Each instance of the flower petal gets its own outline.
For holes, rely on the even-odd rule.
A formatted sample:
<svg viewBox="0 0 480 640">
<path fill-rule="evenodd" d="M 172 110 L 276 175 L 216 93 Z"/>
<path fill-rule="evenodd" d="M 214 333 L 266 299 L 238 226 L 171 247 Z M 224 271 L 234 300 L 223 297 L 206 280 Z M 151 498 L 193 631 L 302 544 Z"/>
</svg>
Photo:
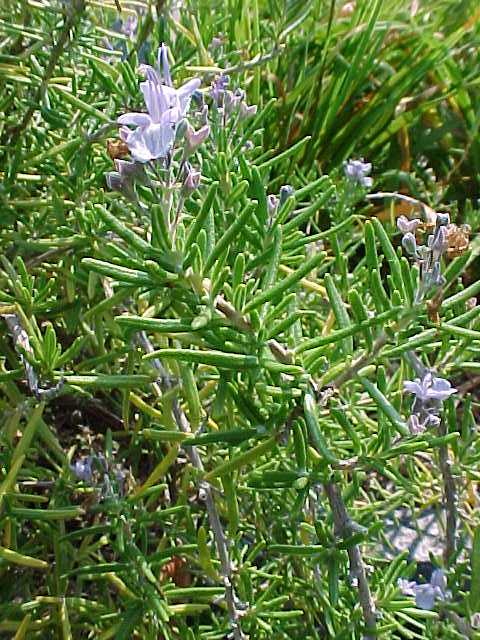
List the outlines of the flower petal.
<svg viewBox="0 0 480 640">
<path fill-rule="evenodd" d="M 417 585 L 415 589 L 415 596 L 416 606 L 421 609 L 428 610 L 433 610 L 435 603 L 435 591 L 431 584 L 424 584 L 422 585 Z"/>
<path fill-rule="evenodd" d="M 139 71 L 144 74 L 147 80 L 155 84 L 161 84 L 161 79 L 158 73 L 151 65 L 145 64 L 141 64 L 139 67 Z"/>
<path fill-rule="evenodd" d="M 177 92 L 179 101 L 179 106 L 183 116 L 188 109 L 190 104 L 192 94 L 199 88 L 201 84 L 201 80 L 198 78 L 193 78 L 180 87 Z"/>
<path fill-rule="evenodd" d="M 152 121 L 157 123 L 164 109 L 164 106 L 162 102 L 162 97 L 158 89 L 159 85 L 151 80 L 147 80 L 147 81 L 140 83 L 140 88 L 144 97 L 145 104 Z"/>
<path fill-rule="evenodd" d="M 409 581 L 403 578 L 398 578 L 397 585 L 402 594 L 405 595 L 414 596 L 416 592 L 417 583 L 413 581 Z"/>
<path fill-rule="evenodd" d="M 158 51 L 157 61 L 158 67 L 162 77 L 162 80 L 166 85 L 171 87 L 173 83 L 172 82 L 169 65 L 168 58 L 168 47 L 162 42 Z"/>
<path fill-rule="evenodd" d="M 420 398 L 424 398 L 424 392 L 422 387 L 419 383 L 418 379 L 414 380 L 416 381 L 404 381 L 403 386 L 404 391 L 414 394 L 418 397 Z"/>
<path fill-rule="evenodd" d="M 132 112 L 120 116 L 117 120 L 117 123 L 124 125 L 147 126 L 151 123 L 151 118 L 149 114 Z"/>
<path fill-rule="evenodd" d="M 132 135 L 132 132 L 128 127 L 124 126 L 122 127 L 121 127 L 119 131 L 119 135 L 122 141 L 127 142 L 128 145 L 128 140 L 131 135 Z"/>
<path fill-rule="evenodd" d="M 447 580 L 445 572 L 441 569 L 437 569 L 433 571 L 430 581 L 431 587 L 438 588 L 444 594 L 447 588 Z"/>
</svg>

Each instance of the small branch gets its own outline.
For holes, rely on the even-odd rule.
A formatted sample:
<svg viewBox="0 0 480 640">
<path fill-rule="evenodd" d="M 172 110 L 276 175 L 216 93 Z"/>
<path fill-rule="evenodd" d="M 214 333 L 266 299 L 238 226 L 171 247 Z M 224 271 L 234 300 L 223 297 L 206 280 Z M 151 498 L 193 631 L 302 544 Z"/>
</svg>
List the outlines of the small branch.
<svg viewBox="0 0 480 640">
<path fill-rule="evenodd" d="M 34 355 L 27 332 L 25 331 L 17 314 L 2 314 L 13 340 L 16 351 L 18 352 L 25 371 L 28 387 L 31 393 L 39 400 L 43 400 L 47 401 L 56 397 L 62 389 L 64 384 L 63 378 L 56 385 L 46 388 L 40 386 L 38 375 L 35 370 L 26 357 L 26 353 Z"/>
<path fill-rule="evenodd" d="M 20 358 L 24 367 L 28 386 L 31 393 L 37 396 L 39 389 L 39 382 L 38 377 L 33 367 L 28 361 L 24 354 L 25 353 L 29 353 L 33 355 L 33 350 L 30 344 L 28 335 L 22 326 L 20 320 L 16 314 L 5 314 L 4 317 L 6 323 L 13 340 L 15 348 L 20 355 Z"/>
<path fill-rule="evenodd" d="M 444 554 L 445 563 L 448 565 L 456 553 L 457 510 L 457 499 L 455 482 L 451 470 L 451 461 L 449 456 L 448 445 L 444 444 L 439 447 L 439 463 L 442 476 L 446 515 L 446 540 Z M 443 421 L 438 429 L 441 436 L 447 435 L 447 428 Z"/>
<path fill-rule="evenodd" d="M 373 200 L 377 199 L 390 198 L 401 200 L 418 207 L 421 208 L 425 207 L 424 203 L 410 196 L 396 192 L 377 192 L 379 193 L 367 194 L 365 199 Z"/>
<path fill-rule="evenodd" d="M 342 372 L 331 384 L 331 386 L 338 389 L 346 382 L 352 378 L 355 377 L 359 370 L 366 366 L 375 357 L 388 341 L 388 338 L 385 332 L 382 333 L 374 344 L 372 349 L 370 352 L 366 352 L 354 361 L 350 367 Z"/>
<path fill-rule="evenodd" d="M 350 573 L 353 578 L 358 589 L 358 595 L 363 614 L 365 625 L 365 631 L 364 640 L 374 640 L 376 636 L 376 628 L 377 620 L 375 608 L 366 576 L 366 572 L 359 545 L 356 544 L 347 548 L 350 567 Z M 355 528 L 349 516 L 340 491 L 336 484 L 329 482 L 324 485 L 325 491 L 332 511 L 335 531 L 336 536 L 344 540 L 348 539 L 355 530 Z"/>
<path fill-rule="evenodd" d="M 370 351 L 366 351 L 352 363 L 350 367 L 338 375 L 330 384 L 330 386 L 338 389 L 346 382 L 355 376 L 361 369 L 369 364 L 374 360 L 381 350 L 387 343 L 389 338 L 386 332 L 382 331 Z M 408 311 L 392 328 L 391 330 L 397 333 L 404 329 L 418 310 L 418 305 L 413 305 Z"/>
<path fill-rule="evenodd" d="M 241 612 L 237 607 L 238 602 L 232 581 L 233 571 L 225 535 L 216 507 L 212 490 L 208 483 L 201 481 L 199 485 L 199 494 L 204 498 L 211 528 L 213 532 L 221 566 L 221 571 L 225 588 L 225 597 L 234 640 L 245 640 L 240 624 Z M 176 397 L 172 406 L 174 418 L 180 431 L 184 433 L 191 433 L 190 424 Z M 193 445 L 184 448 L 194 467 L 202 473 L 204 469 L 203 464 L 197 448 Z M 161 385 L 165 388 L 171 387 L 171 380 L 159 359 L 153 359 L 152 364 L 160 373 Z M 144 332 L 140 332 L 137 336 L 138 341 L 146 351 L 150 353 L 154 350 L 152 345 Z"/>
<path fill-rule="evenodd" d="M 40 85 L 35 96 L 31 101 L 31 105 L 18 125 L 14 127 L 8 132 L 10 140 L 17 138 L 28 126 L 48 86 L 49 81 L 62 54 L 67 43 L 70 31 L 76 26 L 80 19 L 85 7 L 85 0 L 78 0 L 74 4 L 71 11 L 67 15 L 58 41 L 54 46 L 49 57 L 49 61 Z"/>
</svg>

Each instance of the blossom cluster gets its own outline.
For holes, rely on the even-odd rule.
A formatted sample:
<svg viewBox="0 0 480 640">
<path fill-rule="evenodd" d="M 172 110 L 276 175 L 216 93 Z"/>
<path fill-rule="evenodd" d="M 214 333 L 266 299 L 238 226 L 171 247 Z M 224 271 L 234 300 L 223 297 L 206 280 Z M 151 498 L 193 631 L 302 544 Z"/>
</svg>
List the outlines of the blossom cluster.
<svg viewBox="0 0 480 640">
<path fill-rule="evenodd" d="M 439 415 L 442 409 L 443 402 L 449 397 L 457 391 L 448 380 L 439 377 L 435 377 L 431 371 L 427 371 L 422 378 L 418 378 L 413 381 L 404 381 L 404 391 L 413 394 L 415 397 L 412 408 L 411 415 L 408 421 L 408 425 L 412 434 L 418 434 L 423 432 L 430 427 L 437 427 L 440 423 L 440 419 Z"/>
<path fill-rule="evenodd" d="M 424 225 L 420 219 L 409 219 L 405 216 L 400 216 L 397 221 L 397 226 L 403 235 L 402 245 L 408 254 L 412 256 L 420 267 L 420 284 L 416 294 L 416 303 L 421 302 L 426 294 L 436 287 L 442 286 L 445 281 L 441 273 L 441 258 L 447 253 L 449 246 L 449 237 L 450 217 L 448 213 L 436 213 L 433 233 L 429 234 L 425 245 L 417 244 L 416 231 Z"/>
<path fill-rule="evenodd" d="M 398 586 L 403 595 L 413 596 L 417 607 L 424 610 L 431 610 L 434 608 L 436 601 L 445 601 L 451 596 L 447 589 L 447 580 L 445 572 L 439 568 L 433 571 L 429 582 L 422 584 L 401 578 L 398 581 Z"/>
<path fill-rule="evenodd" d="M 124 489 L 127 472 L 118 465 L 114 467 L 110 464 L 102 453 L 90 455 L 76 460 L 70 467 L 71 470 L 76 479 L 88 485 L 99 489 L 99 494 L 101 499 L 106 499 L 115 497 L 124 494 Z"/>
</svg>

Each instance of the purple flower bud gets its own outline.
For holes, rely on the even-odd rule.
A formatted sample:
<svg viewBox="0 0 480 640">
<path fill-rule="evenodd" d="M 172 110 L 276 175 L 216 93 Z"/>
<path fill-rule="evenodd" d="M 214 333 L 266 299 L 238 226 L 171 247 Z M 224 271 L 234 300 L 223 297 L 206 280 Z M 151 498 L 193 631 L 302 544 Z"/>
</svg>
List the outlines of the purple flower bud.
<svg viewBox="0 0 480 640">
<path fill-rule="evenodd" d="M 282 207 L 283 205 L 289 197 L 293 196 L 294 192 L 294 190 L 292 186 L 288 185 L 284 185 L 280 188 L 279 199 L 279 207 Z"/>
<path fill-rule="evenodd" d="M 223 103 L 226 116 L 230 114 L 238 108 L 242 100 L 241 96 L 234 93 L 230 91 L 224 91 L 224 101 Z"/>
<path fill-rule="evenodd" d="M 201 172 L 194 170 L 188 161 L 185 165 L 185 178 L 182 187 L 185 196 L 189 195 L 198 188 L 201 178 Z"/>
<path fill-rule="evenodd" d="M 415 219 L 409 220 L 406 216 L 400 215 L 397 220 L 397 226 L 402 234 L 410 233 L 414 234 L 417 228 L 421 223 L 420 219 Z"/>
<path fill-rule="evenodd" d="M 269 216 L 273 216 L 276 211 L 278 207 L 279 201 L 278 197 L 275 195 L 271 194 L 267 196 L 267 209 Z"/>
<path fill-rule="evenodd" d="M 402 239 L 402 245 L 407 253 L 419 259 L 419 255 L 417 249 L 417 245 L 415 236 L 410 232 L 406 232 Z"/>
<path fill-rule="evenodd" d="M 200 121 L 203 127 L 204 126 L 208 124 L 208 117 L 209 109 L 207 104 L 204 104 L 201 111 L 200 116 Z"/>
<path fill-rule="evenodd" d="M 218 35 L 213 37 L 210 43 L 210 47 L 212 50 L 216 49 L 220 47 L 224 44 L 224 39 L 222 35 Z"/>
<path fill-rule="evenodd" d="M 124 188 L 124 182 L 121 175 L 117 171 L 113 171 L 106 174 L 106 180 L 108 188 L 113 191 L 117 191 L 122 192 Z"/>
<path fill-rule="evenodd" d="M 120 159 L 115 159 L 115 165 L 118 172 L 123 179 L 127 178 L 134 179 L 143 177 L 144 173 L 144 164 L 136 162 L 132 162 Z"/>
<path fill-rule="evenodd" d="M 138 15 L 134 14 L 128 16 L 124 22 L 122 23 L 121 32 L 125 34 L 131 40 L 133 40 L 136 34 L 138 26 Z"/>
<path fill-rule="evenodd" d="M 439 260 L 442 255 L 448 250 L 449 243 L 448 242 L 448 232 L 446 226 L 439 226 L 435 231 L 435 235 L 430 235 L 428 239 L 428 245 L 432 252 L 433 260 Z"/>
<path fill-rule="evenodd" d="M 450 224 L 450 217 L 448 213 L 437 213 L 436 222 L 437 227 L 444 226 L 446 226 Z"/>
<path fill-rule="evenodd" d="M 136 179 L 141 180 L 145 177 L 144 168 L 143 164 L 119 159 L 115 159 L 115 164 L 117 171 L 110 172 L 106 174 L 106 178 L 107 186 L 113 191 L 117 191 L 121 193 L 131 200 L 136 200 L 136 195 L 134 189 L 134 182 Z"/>
<path fill-rule="evenodd" d="M 222 74 L 215 79 L 212 85 L 210 93 L 214 101 L 219 107 L 223 105 L 224 94 L 229 83 L 230 79 L 228 75 Z"/>
</svg>

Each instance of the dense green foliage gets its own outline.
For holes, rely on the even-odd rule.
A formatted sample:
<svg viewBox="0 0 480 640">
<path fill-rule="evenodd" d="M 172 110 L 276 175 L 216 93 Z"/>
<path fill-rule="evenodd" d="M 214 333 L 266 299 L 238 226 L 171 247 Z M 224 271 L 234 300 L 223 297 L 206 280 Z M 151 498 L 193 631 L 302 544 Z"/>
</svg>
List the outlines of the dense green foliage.
<svg viewBox="0 0 480 640">
<path fill-rule="evenodd" d="M 166 639 L 479 638 L 480 576 L 478 393 L 480 334 L 478 227 L 480 93 L 478 89 L 480 13 L 475 0 L 401 1 L 246 0 L 169 2 L 140 0 L 3 0 L 0 9 L 0 474 L 0 635 L 18 638 Z M 128 112 L 144 112 L 139 63 L 155 64 L 160 43 L 168 44 L 174 87 L 195 75 L 203 81 L 187 115 L 196 131 L 204 124 L 208 105 L 209 136 L 187 154 L 185 123 L 180 122 L 171 163 L 148 162 L 142 175 L 112 191 L 112 158 L 126 157 L 116 119 Z M 428 567 L 419 567 L 413 548 L 402 553 L 392 546 L 386 524 L 396 520 L 400 508 L 413 523 L 428 510 L 440 524 Z M 418 247 L 446 227 L 434 211 L 449 211 L 459 245 L 450 240 L 431 260 L 445 276 L 426 286 Z M 404 382 L 423 377 L 429 369 L 458 390 L 431 406 L 405 393 Z M 433 568 L 443 568 L 449 584 L 432 607 L 421 607 L 398 579 L 428 580 Z M 249 117 L 216 105 L 209 88 L 222 72 L 230 76 L 229 90 L 244 89 Z M 400 214 L 423 219 L 417 238 L 403 243 L 395 221 Z M 372 182 L 349 179 L 347 160 L 363 157 L 373 164 Z M 433 418 L 425 430 L 412 429 L 412 416 L 426 417 Z M 138 25 L 128 31 L 126 19 L 138 15 Z"/>
</svg>

